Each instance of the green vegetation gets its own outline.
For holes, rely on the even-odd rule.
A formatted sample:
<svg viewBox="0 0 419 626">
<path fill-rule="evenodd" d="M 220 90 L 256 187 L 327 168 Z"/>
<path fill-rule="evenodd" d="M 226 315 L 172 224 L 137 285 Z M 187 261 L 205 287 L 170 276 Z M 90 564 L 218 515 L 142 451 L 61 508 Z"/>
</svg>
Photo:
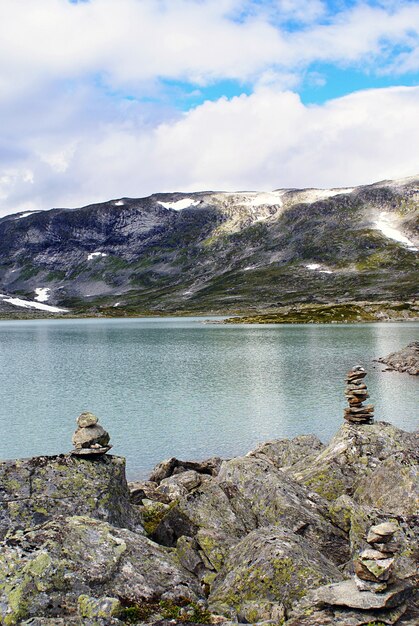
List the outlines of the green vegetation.
<svg viewBox="0 0 419 626">
<path fill-rule="evenodd" d="M 20 273 L 19 278 L 21 280 L 27 280 L 35 276 L 41 271 L 41 267 L 36 267 L 29 263 L 28 263 L 23 266 L 23 267 Z"/>
<path fill-rule="evenodd" d="M 177 604 L 167 600 L 163 600 L 157 603 L 154 602 L 138 604 L 127 602 L 122 602 L 123 606 L 117 617 L 123 622 L 129 624 L 137 624 L 149 620 L 153 617 L 153 622 L 157 619 L 174 620 L 178 623 L 210 624 L 211 619 L 211 615 L 207 609 L 202 608 L 199 604 L 186 600 Z"/>
<path fill-rule="evenodd" d="M 172 505 L 167 505 L 160 502 L 153 502 L 148 503 L 148 506 L 144 506 L 141 508 L 141 512 L 143 524 L 144 529 L 149 536 L 153 535 L 155 531 L 168 512 L 176 503 L 172 503 Z"/>
<path fill-rule="evenodd" d="M 246 316 L 229 318 L 224 322 L 235 324 L 243 323 L 264 324 L 307 323 L 340 323 L 367 322 L 404 319 L 419 319 L 419 304 L 414 302 L 385 303 L 364 303 L 345 303 L 317 305 L 304 304 L 297 306 L 283 307 L 269 313 L 248 315 Z"/>
</svg>

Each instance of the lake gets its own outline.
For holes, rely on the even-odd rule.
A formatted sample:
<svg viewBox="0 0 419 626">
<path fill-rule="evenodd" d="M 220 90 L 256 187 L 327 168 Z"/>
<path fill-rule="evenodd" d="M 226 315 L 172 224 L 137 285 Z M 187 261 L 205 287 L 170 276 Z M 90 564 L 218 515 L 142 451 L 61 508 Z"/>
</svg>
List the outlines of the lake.
<svg viewBox="0 0 419 626">
<path fill-rule="evenodd" d="M 366 380 L 377 419 L 388 421 L 406 430 L 417 428 L 417 402 L 418 380 L 410 375 L 383 371 L 383 366 L 371 360 L 402 347 L 417 338 L 418 325 L 413 322 L 348 325 L 225 325 L 204 323 L 203 318 L 152 318 L 146 319 L 37 320 L 0 322 L 0 459 L 62 453 L 70 450 L 76 417 L 84 410 L 93 411 L 110 434 L 114 453 L 127 457 L 128 479 L 144 478 L 157 462 L 171 456 L 187 459 L 200 459 L 214 455 L 225 457 L 245 453 L 264 440 L 314 432 L 324 441 L 329 440 L 343 421 L 345 372 L 354 365 L 361 364 L 369 371 Z"/>
</svg>

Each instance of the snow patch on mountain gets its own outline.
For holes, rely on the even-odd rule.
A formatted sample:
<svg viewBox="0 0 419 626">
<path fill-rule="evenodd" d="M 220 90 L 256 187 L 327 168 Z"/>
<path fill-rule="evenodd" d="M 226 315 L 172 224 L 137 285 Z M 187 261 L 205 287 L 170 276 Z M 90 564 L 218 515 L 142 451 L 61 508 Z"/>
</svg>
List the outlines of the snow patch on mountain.
<svg viewBox="0 0 419 626">
<path fill-rule="evenodd" d="M 331 274 L 334 272 L 331 270 L 323 268 L 324 267 L 317 263 L 311 263 L 305 265 L 306 269 L 313 271 L 317 271 L 321 273 L 330 274 Z"/>
<path fill-rule="evenodd" d="M 375 228 L 379 230 L 384 236 L 397 242 L 402 244 L 412 251 L 418 251 L 418 249 L 412 241 L 401 232 L 398 228 L 398 221 L 396 217 L 391 214 L 385 212 L 381 212 L 378 218 L 375 223 Z"/>
<path fill-rule="evenodd" d="M 241 204 L 251 207 L 268 206 L 282 206 L 282 201 L 281 196 L 286 192 L 281 191 L 279 192 L 257 192 L 250 194 L 248 194 L 245 200 Z"/>
<path fill-rule="evenodd" d="M 48 305 L 33 301 L 20 299 L 22 298 L 8 296 L 0 293 L 0 298 L 3 302 L 19 307 L 27 309 L 35 309 L 53 313 L 63 313 L 68 311 L 68 309 L 64 309 Z"/>
<path fill-rule="evenodd" d="M 97 251 L 99 252 L 95 252 L 88 254 L 87 260 L 92 260 L 99 257 L 104 257 L 109 256 L 105 253 L 101 252 Z"/>
<path fill-rule="evenodd" d="M 36 288 L 35 290 L 36 296 L 33 300 L 40 302 L 44 302 L 48 301 L 50 294 L 50 288 Z"/>
<path fill-rule="evenodd" d="M 158 201 L 158 204 L 168 209 L 181 210 L 194 206 L 198 205 L 199 203 L 198 201 L 191 198 L 184 198 L 179 200 L 170 202 L 166 202 Z"/>
<path fill-rule="evenodd" d="M 300 202 L 305 203 L 313 203 L 318 201 L 327 199 L 333 197 L 337 195 L 353 193 L 354 188 L 344 188 L 322 189 L 314 189 L 298 190 L 297 193 L 302 196 Z"/>
<path fill-rule="evenodd" d="M 116 206 L 122 206 L 126 203 L 123 202 L 125 201 L 119 200 L 117 201 L 116 201 L 113 203 L 115 207 Z"/>
<path fill-rule="evenodd" d="M 227 199 L 232 200 L 236 204 L 242 206 L 250 207 L 273 206 L 277 206 L 282 207 L 282 197 L 286 192 L 288 190 L 277 190 L 279 191 L 267 192 L 223 192 L 219 194 L 215 194 L 214 198 L 217 200 L 223 200 Z"/>
<path fill-rule="evenodd" d="M 20 214 L 16 218 L 15 216 L 15 220 L 17 220 L 21 219 L 38 212 L 39 211 L 31 211 Z"/>
</svg>

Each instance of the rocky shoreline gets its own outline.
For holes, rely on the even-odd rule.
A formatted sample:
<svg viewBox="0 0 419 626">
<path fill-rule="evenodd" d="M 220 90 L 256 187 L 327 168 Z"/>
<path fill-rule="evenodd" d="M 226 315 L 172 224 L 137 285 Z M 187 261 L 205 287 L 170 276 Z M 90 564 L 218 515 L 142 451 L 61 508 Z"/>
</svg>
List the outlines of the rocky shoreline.
<svg viewBox="0 0 419 626">
<path fill-rule="evenodd" d="M 411 375 L 419 375 L 419 341 L 414 341 L 404 348 L 385 357 L 378 358 L 377 362 L 388 365 L 387 370 L 392 371 L 405 372 Z"/>
<path fill-rule="evenodd" d="M 371 411 L 363 421 L 346 420 L 328 446 L 313 435 L 264 442 L 244 456 L 227 460 L 183 461 L 173 458 L 158 464 L 148 481 L 126 484 L 124 459 L 103 452 L 110 442 L 91 414 L 80 415 L 72 454 L 0 462 L 0 624 L 81 625 L 206 623 L 231 625 L 240 623 L 279 624 L 289 626 L 353 626 L 391 624 L 414 626 L 419 620 L 417 600 L 419 527 L 418 504 L 419 432 L 405 432 L 386 422 L 373 421 Z M 348 376 L 347 398 L 350 406 L 357 408 L 367 395 L 362 386 L 360 398 L 353 380 L 362 380 L 356 367 Z"/>
</svg>

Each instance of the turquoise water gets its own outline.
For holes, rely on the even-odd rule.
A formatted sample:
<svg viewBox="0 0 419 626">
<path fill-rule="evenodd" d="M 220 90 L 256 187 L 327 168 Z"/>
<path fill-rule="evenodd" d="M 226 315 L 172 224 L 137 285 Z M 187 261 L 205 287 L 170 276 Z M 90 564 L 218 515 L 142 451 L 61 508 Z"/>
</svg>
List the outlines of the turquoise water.
<svg viewBox="0 0 419 626">
<path fill-rule="evenodd" d="M 204 458 L 212 455 L 229 456 L 247 452 L 262 440 L 313 432 L 326 442 L 342 423 L 344 376 L 348 368 L 359 363 L 368 369 L 367 383 L 377 419 L 387 420 L 408 431 L 417 427 L 417 396 L 419 381 L 413 376 L 380 371 L 384 368 L 371 360 L 400 348 L 418 337 L 416 323 L 386 323 L 351 325 L 228 326 L 203 323 L 202 318 L 155 318 L 127 320 L 52 320 L 0 322 L 0 459 L 67 452 L 71 447 L 71 438 L 77 415 L 84 410 L 95 412 L 111 435 L 115 454 L 126 456 L 128 478 L 145 477 L 155 463 L 167 457 Z"/>
</svg>

